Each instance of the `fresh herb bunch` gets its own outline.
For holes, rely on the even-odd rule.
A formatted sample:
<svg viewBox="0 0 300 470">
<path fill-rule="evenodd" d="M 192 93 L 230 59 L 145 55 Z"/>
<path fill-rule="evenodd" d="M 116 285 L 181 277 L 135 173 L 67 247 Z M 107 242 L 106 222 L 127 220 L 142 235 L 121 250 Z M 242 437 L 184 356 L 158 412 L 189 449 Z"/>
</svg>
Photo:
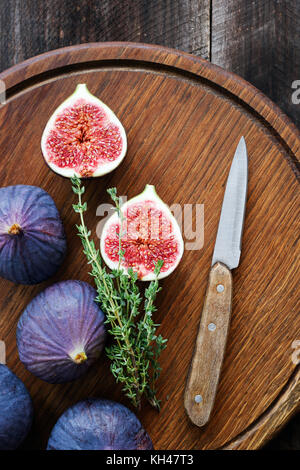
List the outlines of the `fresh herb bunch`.
<svg viewBox="0 0 300 470">
<path fill-rule="evenodd" d="M 94 278 L 98 295 L 96 300 L 101 306 L 106 315 L 106 323 L 110 325 L 108 331 L 115 339 L 114 343 L 105 350 L 111 362 L 111 370 L 117 382 L 123 383 L 123 390 L 134 406 L 139 409 L 141 405 L 141 400 L 144 395 L 153 407 L 160 410 L 160 403 L 156 396 L 155 382 L 159 376 L 161 369 L 158 361 L 161 351 L 165 349 L 167 340 L 155 333 L 159 324 L 154 323 L 152 315 L 156 310 L 154 303 L 160 289 L 157 277 L 164 262 L 160 261 L 155 266 L 156 279 L 150 282 L 144 293 L 144 301 L 138 285 L 138 274 L 129 268 L 127 276 L 119 264 L 125 253 L 121 251 L 121 239 L 124 234 L 120 231 L 119 235 L 119 263 L 118 269 L 108 272 L 102 261 L 99 250 L 91 239 L 91 233 L 87 228 L 84 221 L 84 214 L 87 210 L 87 203 L 82 201 L 82 194 L 86 191 L 79 178 L 75 177 L 71 179 L 73 192 L 78 196 L 78 204 L 73 205 L 74 211 L 80 214 L 80 225 L 77 225 L 78 234 L 82 241 L 83 250 L 91 267 L 90 275 Z M 123 215 L 121 209 L 121 199 L 117 195 L 116 188 L 110 188 L 108 192 L 115 204 L 117 212 L 121 222 L 120 227 L 122 228 Z"/>
</svg>

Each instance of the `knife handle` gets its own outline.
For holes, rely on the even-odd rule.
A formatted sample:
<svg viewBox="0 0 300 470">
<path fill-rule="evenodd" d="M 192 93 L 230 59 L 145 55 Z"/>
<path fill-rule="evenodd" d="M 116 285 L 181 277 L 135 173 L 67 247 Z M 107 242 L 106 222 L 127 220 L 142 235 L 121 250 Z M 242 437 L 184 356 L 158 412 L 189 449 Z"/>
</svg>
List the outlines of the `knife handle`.
<svg viewBox="0 0 300 470">
<path fill-rule="evenodd" d="M 192 422 L 198 426 L 204 426 L 209 420 L 214 403 L 226 346 L 231 313 L 232 293 L 232 278 L 231 271 L 224 265 L 220 263 L 216 263 L 211 269 L 197 339 L 186 386 L 184 401 L 186 411 Z"/>
</svg>

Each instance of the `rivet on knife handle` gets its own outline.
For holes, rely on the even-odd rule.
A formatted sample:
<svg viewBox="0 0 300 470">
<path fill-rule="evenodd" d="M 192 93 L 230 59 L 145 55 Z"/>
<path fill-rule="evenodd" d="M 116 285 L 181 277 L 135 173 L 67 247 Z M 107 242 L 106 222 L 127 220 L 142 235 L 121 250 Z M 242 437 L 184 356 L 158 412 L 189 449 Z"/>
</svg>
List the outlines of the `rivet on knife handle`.
<svg viewBox="0 0 300 470">
<path fill-rule="evenodd" d="M 188 415 L 192 422 L 198 426 L 203 426 L 208 422 L 214 403 L 221 370 L 225 351 L 230 320 L 231 313 L 232 293 L 232 278 L 231 271 L 224 265 L 220 263 L 216 263 L 211 269 L 196 344 L 187 382 L 185 392 L 185 408 Z"/>
</svg>

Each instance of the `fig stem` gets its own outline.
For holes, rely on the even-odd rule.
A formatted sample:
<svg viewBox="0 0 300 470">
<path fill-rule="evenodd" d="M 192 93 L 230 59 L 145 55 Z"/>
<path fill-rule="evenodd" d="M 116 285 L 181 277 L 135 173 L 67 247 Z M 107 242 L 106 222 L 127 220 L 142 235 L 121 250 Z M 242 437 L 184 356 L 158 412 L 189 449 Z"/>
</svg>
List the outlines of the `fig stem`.
<svg viewBox="0 0 300 470">
<path fill-rule="evenodd" d="M 141 402 L 143 395 L 155 409 L 160 410 L 160 403 L 156 396 L 155 384 L 161 370 L 158 360 L 161 351 L 165 348 L 167 340 L 156 334 L 158 324 L 154 323 L 152 316 L 156 309 L 154 304 L 157 294 L 161 289 L 158 283 L 158 277 L 162 264 L 162 260 L 157 263 L 154 270 L 156 277 L 144 291 L 144 315 L 141 314 L 140 308 L 143 299 L 138 286 L 138 274 L 130 267 L 126 275 L 121 268 L 107 272 L 106 267 L 102 265 L 100 251 L 96 249 L 94 242 L 90 239 L 91 233 L 85 225 L 84 214 L 87 210 L 87 203 L 82 201 L 81 195 L 86 191 L 79 178 L 75 177 L 71 178 L 73 191 L 78 197 L 78 204 L 73 204 L 74 211 L 79 214 L 81 225 L 76 226 L 83 245 L 83 251 L 91 268 L 90 274 L 94 279 L 98 294 L 96 301 L 99 302 L 107 318 L 105 323 L 110 324 L 109 332 L 114 338 L 113 344 L 106 348 L 107 357 L 111 360 L 110 369 L 117 382 L 121 382 L 123 386 L 122 390 L 137 409 L 141 409 Z M 117 211 L 120 212 L 121 202 L 114 187 L 107 190 L 115 203 Z M 119 262 L 122 255 L 121 244 L 119 239 Z"/>
<path fill-rule="evenodd" d="M 87 357 L 85 352 L 83 351 L 79 352 L 77 352 L 70 354 L 71 359 L 77 364 L 81 364 L 87 360 Z"/>
<path fill-rule="evenodd" d="M 18 235 L 22 233 L 22 229 L 20 225 L 17 223 L 15 223 L 9 228 L 8 233 L 11 235 Z"/>
</svg>

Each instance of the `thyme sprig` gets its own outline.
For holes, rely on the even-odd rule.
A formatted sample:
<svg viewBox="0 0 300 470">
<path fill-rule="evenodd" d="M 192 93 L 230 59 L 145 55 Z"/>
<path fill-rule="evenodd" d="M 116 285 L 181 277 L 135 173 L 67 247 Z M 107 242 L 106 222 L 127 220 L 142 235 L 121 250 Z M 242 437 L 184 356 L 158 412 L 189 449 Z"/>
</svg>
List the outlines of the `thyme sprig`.
<svg viewBox="0 0 300 470">
<path fill-rule="evenodd" d="M 74 211 L 79 214 L 80 224 L 76 226 L 83 245 L 83 251 L 91 268 L 90 274 L 94 279 L 97 291 L 97 301 L 106 315 L 106 324 L 108 324 L 108 331 L 114 338 L 112 345 L 106 348 L 107 355 L 111 361 L 110 369 L 117 382 L 121 382 L 123 391 L 136 408 L 140 409 L 142 397 L 146 397 L 152 406 L 159 410 L 161 405 L 157 398 L 155 384 L 160 374 L 161 369 L 158 361 L 161 351 L 165 349 L 167 340 L 155 333 L 159 324 L 153 322 L 153 314 L 156 310 L 155 301 L 158 293 L 161 289 L 158 282 L 158 278 L 163 262 L 159 260 L 155 267 L 156 278 L 149 284 L 144 293 L 144 302 L 139 287 L 137 273 L 129 268 L 127 276 L 120 265 L 124 253 L 121 248 L 121 244 L 123 225 L 123 215 L 121 209 L 121 199 L 117 195 L 116 188 L 107 189 L 113 201 L 120 220 L 119 245 L 119 264 L 117 269 L 108 272 L 102 261 L 100 253 L 91 237 L 91 233 L 85 225 L 84 214 L 87 210 L 87 203 L 82 201 L 82 196 L 86 190 L 78 177 L 71 178 L 73 192 L 78 196 L 78 203 L 73 205 Z"/>
</svg>

